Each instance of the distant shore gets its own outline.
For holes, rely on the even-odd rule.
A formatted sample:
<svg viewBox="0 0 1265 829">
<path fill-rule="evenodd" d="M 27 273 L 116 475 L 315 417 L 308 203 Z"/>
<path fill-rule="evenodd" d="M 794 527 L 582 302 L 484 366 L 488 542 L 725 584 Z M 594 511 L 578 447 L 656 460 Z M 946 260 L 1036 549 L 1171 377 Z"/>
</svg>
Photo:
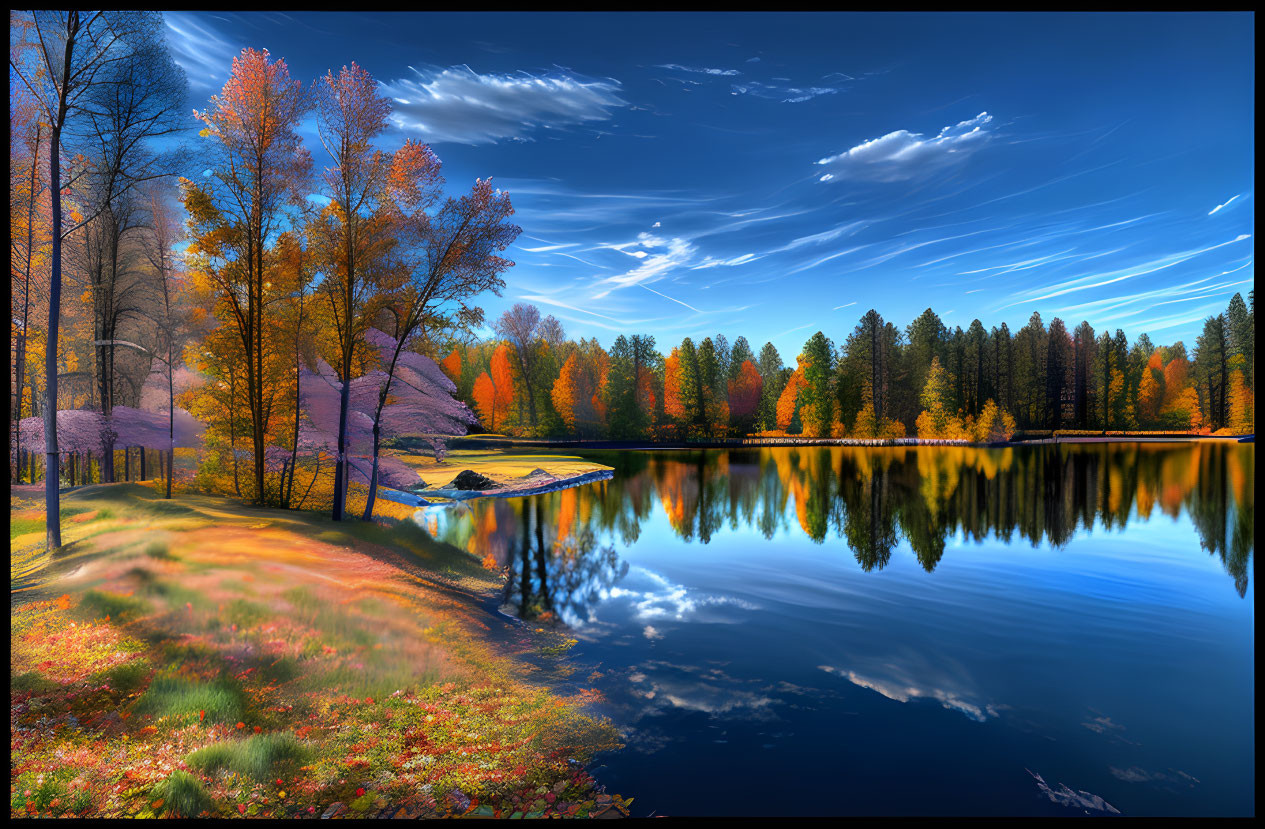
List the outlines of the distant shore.
<svg viewBox="0 0 1265 829">
<path fill-rule="evenodd" d="M 452 443 L 466 448 L 494 449 L 537 448 L 602 450 L 609 449 L 643 449 L 647 450 L 831 446 L 889 447 L 902 446 L 967 446 L 993 448 L 1060 443 L 1184 442 L 1203 440 L 1253 443 L 1255 435 L 1212 435 L 1164 432 L 1117 434 L 1089 434 L 1083 432 L 1076 434 L 1029 434 L 1016 437 L 1008 441 L 980 443 L 970 441 L 909 438 L 889 439 L 858 439 L 778 437 L 717 439 L 693 441 L 538 439 L 525 439 L 476 435 L 460 438 Z"/>
</svg>

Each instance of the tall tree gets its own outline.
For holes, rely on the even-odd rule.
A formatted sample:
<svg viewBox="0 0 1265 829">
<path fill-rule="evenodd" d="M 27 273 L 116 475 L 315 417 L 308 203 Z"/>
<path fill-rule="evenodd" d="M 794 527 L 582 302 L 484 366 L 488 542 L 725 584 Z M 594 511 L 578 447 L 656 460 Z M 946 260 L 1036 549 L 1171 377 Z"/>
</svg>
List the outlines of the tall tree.
<svg viewBox="0 0 1265 829">
<path fill-rule="evenodd" d="M 1229 354 L 1230 342 L 1229 331 L 1224 313 L 1206 318 L 1201 335 L 1197 339 L 1194 362 L 1198 391 L 1209 426 L 1214 432 L 1224 428 L 1229 421 Z"/>
<path fill-rule="evenodd" d="M 59 459 L 57 417 L 58 383 L 58 341 L 62 283 L 62 242 L 76 227 L 63 228 L 62 190 L 74 181 L 63 181 L 61 170 L 64 134 L 74 135 L 100 87 L 130 83 L 129 63 L 159 41 L 162 24 L 160 15 L 150 12 L 36 10 L 14 16 L 23 33 L 16 45 L 11 37 L 10 65 L 12 76 L 34 96 L 49 131 L 49 185 L 51 197 L 51 253 L 45 355 L 45 392 L 44 421 L 46 469 L 45 504 L 48 548 L 61 547 L 58 476 Z"/>
<path fill-rule="evenodd" d="M 288 297 L 273 289 L 269 277 L 269 249 L 280 230 L 286 204 L 303 204 L 312 161 L 295 129 L 310 106 L 300 82 L 291 78 L 284 60 L 270 61 L 267 50 L 246 49 L 234 59 L 230 76 L 221 92 L 212 97 L 209 109 L 194 113 L 206 126 L 202 133 L 208 139 L 206 152 L 211 176 L 205 185 L 182 179 L 184 203 L 190 218 L 192 237 L 189 249 L 199 272 L 212 283 L 218 295 L 218 313 L 232 328 L 240 346 L 252 443 L 253 499 L 260 504 L 270 500 L 265 485 L 265 450 L 272 436 L 273 399 L 281 384 L 276 380 L 287 367 L 278 357 L 290 350 L 272 342 L 277 336 L 273 323 L 276 307 Z"/>
<path fill-rule="evenodd" d="M 540 353 L 539 344 L 544 341 L 541 334 L 552 331 L 559 325 L 553 317 L 542 319 L 536 306 L 524 303 L 516 303 L 512 308 L 504 312 L 495 325 L 495 331 L 513 346 L 518 362 L 524 387 L 523 391 L 529 413 L 532 429 L 535 430 L 538 424 L 537 404 L 536 400 L 540 379 L 537 375 L 537 365 Z"/>
<path fill-rule="evenodd" d="M 1074 384 L 1074 348 L 1072 338 L 1068 333 L 1062 320 L 1055 316 L 1049 327 L 1045 374 L 1046 378 L 1046 409 L 1048 413 L 1048 426 L 1053 429 L 1060 429 L 1066 421 L 1065 403 L 1071 403 L 1069 408 L 1074 409 L 1074 401 L 1068 401 L 1070 387 Z"/>
</svg>

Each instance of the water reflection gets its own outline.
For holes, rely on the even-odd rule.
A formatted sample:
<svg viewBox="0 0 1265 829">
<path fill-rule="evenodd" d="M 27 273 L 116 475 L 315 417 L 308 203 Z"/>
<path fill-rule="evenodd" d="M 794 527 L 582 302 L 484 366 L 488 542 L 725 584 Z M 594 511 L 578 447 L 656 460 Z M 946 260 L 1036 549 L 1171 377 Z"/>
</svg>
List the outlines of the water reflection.
<svg viewBox="0 0 1265 829">
<path fill-rule="evenodd" d="M 1178 444 L 1085 444 L 989 449 L 961 447 L 828 447 L 658 452 L 625 451 L 590 455 L 616 469 L 613 480 L 522 499 L 481 499 L 446 513 L 443 520 L 427 518 L 440 536 L 512 571 L 505 600 L 526 617 L 555 616 L 571 625 L 583 622 L 595 602 L 610 595 L 628 571 L 612 544 L 632 545 L 658 504 L 675 534 L 684 541 L 707 544 L 723 529 L 754 532 L 769 540 L 799 532 L 819 544 L 842 542 L 864 572 L 886 568 L 900 540 L 906 540 L 923 569 L 932 573 L 945 554 L 946 541 L 960 533 L 975 542 L 989 537 L 1062 547 L 1081 529 L 1121 530 L 1129 523 L 1189 513 L 1204 549 L 1219 558 L 1240 597 L 1246 594 L 1253 541 L 1254 446 L 1202 442 Z"/>
</svg>

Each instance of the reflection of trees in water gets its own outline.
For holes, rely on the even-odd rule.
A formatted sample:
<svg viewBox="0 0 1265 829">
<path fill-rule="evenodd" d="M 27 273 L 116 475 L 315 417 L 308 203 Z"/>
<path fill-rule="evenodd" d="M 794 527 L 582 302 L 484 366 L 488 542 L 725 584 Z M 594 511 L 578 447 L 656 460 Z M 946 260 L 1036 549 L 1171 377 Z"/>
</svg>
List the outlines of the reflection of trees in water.
<svg viewBox="0 0 1265 829">
<path fill-rule="evenodd" d="M 522 499 L 518 522 L 518 542 L 514 547 L 504 601 L 514 606 L 519 617 L 532 619 L 552 616 L 574 626 L 586 619 L 590 608 L 597 603 L 601 594 L 627 573 L 628 563 L 620 560 L 613 546 L 600 547 L 593 529 L 588 526 L 574 527 L 559 533 L 563 525 L 549 519 L 558 514 L 556 509 L 570 492 L 573 501 L 575 489 Z"/>
<path fill-rule="evenodd" d="M 1068 444 L 999 449 L 965 447 L 819 448 L 770 448 L 718 451 L 609 453 L 600 460 L 617 467 L 614 480 L 521 500 L 522 506 L 474 506 L 469 543 L 514 558 L 515 596 L 528 596 L 529 609 L 576 614 L 624 572 L 613 550 L 599 547 L 596 539 L 618 537 L 631 544 L 658 501 L 679 538 L 707 543 L 723 526 L 752 528 L 767 539 L 797 529 L 819 544 L 831 537 L 843 539 L 865 571 L 885 568 L 900 538 L 907 540 L 922 567 L 932 572 L 944 555 L 947 538 L 958 533 L 975 541 L 993 537 L 1009 542 L 1017 536 L 1037 544 L 1065 545 L 1078 531 L 1098 526 L 1120 530 L 1130 521 L 1149 520 L 1156 509 L 1173 519 L 1188 511 L 1204 548 L 1220 558 L 1240 595 L 1245 595 L 1254 543 L 1253 520 L 1254 447 L 1204 442 L 1184 444 Z"/>
</svg>

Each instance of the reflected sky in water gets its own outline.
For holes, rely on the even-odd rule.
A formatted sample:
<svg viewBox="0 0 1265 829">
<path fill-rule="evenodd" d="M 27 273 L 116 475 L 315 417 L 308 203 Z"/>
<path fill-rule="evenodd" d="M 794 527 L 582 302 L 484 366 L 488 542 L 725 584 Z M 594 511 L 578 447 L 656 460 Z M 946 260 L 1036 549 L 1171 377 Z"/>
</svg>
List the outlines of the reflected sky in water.
<svg viewBox="0 0 1265 829">
<path fill-rule="evenodd" d="M 614 480 L 524 499 L 480 499 L 452 509 L 420 511 L 418 519 L 440 537 L 509 568 L 506 610 L 538 622 L 563 621 L 578 639 L 572 685 L 601 691 L 600 709 L 625 731 L 627 748 L 606 756 L 597 774 L 610 788 L 635 796 L 642 814 L 1106 814 L 1251 814 L 1254 808 L 1253 595 L 1250 591 L 1254 446 L 1203 443 L 1051 446 L 994 450 L 932 447 L 885 449 L 831 448 L 594 453 L 590 458 L 616 467 Z"/>
</svg>

